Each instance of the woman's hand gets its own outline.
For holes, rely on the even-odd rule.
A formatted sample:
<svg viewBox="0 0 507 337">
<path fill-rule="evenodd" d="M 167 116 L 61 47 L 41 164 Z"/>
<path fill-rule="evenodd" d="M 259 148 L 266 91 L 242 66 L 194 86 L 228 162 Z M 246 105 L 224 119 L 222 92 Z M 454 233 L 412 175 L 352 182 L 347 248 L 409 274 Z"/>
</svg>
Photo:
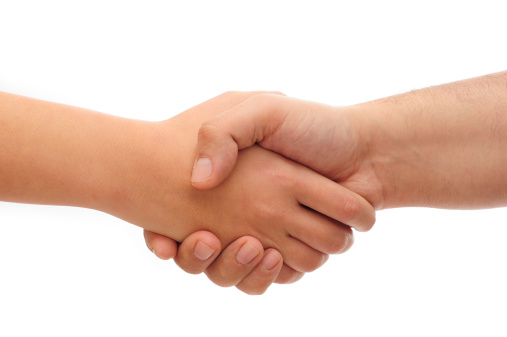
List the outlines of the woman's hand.
<svg viewBox="0 0 507 337">
<path fill-rule="evenodd" d="M 189 129 L 187 121 L 190 120 L 193 125 L 189 128 L 194 128 L 196 133 L 198 128 L 195 124 L 196 118 L 195 116 L 197 111 L 201 120 L 204 118 L 208 118 L 227 108 L 227 106 L 231 107 L 240 102 L 256 95 L 258 93 L 227 93 L 205 103 L 195 108 L 191 109 L 183 114 L 176 117 L 176 121 L 178 124 L 180 130 L 187 130 Z M 340 197 L 345 199 L 352 195 L 345 191 L 335 184 L 328 185 L 327 179 L 325 185 L 329 188 L 327 191 L 321 189 L 317 192 L 318 196 L 314 195 L 313 197 L 317 197 L 314 205 L 306 205 L 310 207 L 316 208 L 324 206 L 326 210 L 322 212 L 327 211 L 334 216 L 337 216 L 339 212 L 333 209 L 336 204 L 329 205 L 328 203 L 326 207 L 326 202 L 322 202 L 322 195 L 330 196 L 328 193 L 321 194 L 325 191 L 328 192 L 335 190 L 335 195 L 331 194 L 334 198 L 333 202 L 336 202 Z M 213 281 L 219 284 L 231 284 L 236 283 L 238 279 L 237 277 L 233 277 L 234 282 L 223 282 L 220 278 L 225 279 L 226 277 L 221 273 L 214 273 L 213 270 L 230 270 L 231 263 L 237 263 L 236 259 L 226 260 L 222 257 L 212 264 L 207 273 Z M 325 247 L 320 247 L 327 252 L 336 252 L 342 250 L 346 250 L 352 242 L 352 237 L 350 232 L 346 235 L 341 234 L 341 239 L 333 235 L 327 236 L 333 240 L 341 241 L 330 245 L 335 247 L 330 249 L 328 248 L 331 246 Z M 357 217 L 357 212 L 352 212 L 353 214 L 354 221 L 367 222 L 372 222 L 374 218 L 373 212 L 370 206 L 361 198 L 354 199 L 355 195 L 353 198 L 352 204 L 358 205 L 369 212 L 362 212 L 362 217 Z M 152 236 L 151 234 L 147 236 L 147 241 L 152 247 L 158 245 L 154 242 L 164 243 L 167 247 L 171 246 L 172 253 L 166 255 L 165 257 L 175 256 L 176 245 L 166 239 L 159 236 Z M 276 281 L 282 283 L 293 281 L 300 278 L 303 275 L 300 273 L 296 273 L 288 268 L 284 267 L 281 274 Z M 190 261 L 199 267 L 196 268 L 191 268 L 189 263 L 181 263 L 185 259 L 179 259 L 180 263 L 188 272 L 192 269 L 196 272 L 202 271 L 215 257 L 214 252 L 205 263 L 194 261 Z M 320 265 L 322 260 L 327 259 L 324 254 L 319 257 L 320 261 L 316 262 L 312 268 L 304 268 L 304 271 L 312 270 L 319 265 Z M 239 245 L 233 245 L 227 249 L 237 249 L 230 254 L 223 254 L 223 256 L 236 256 L 236 253 L 239 248 Z M 261 176 L 257 176 L 255 185 L 260 185 L 258 184 L 268 177 L 262 173 Z M 308 178 L 298 179 L 298 187 L 304 187 L 306 182 L 308 182 Z M 334 221 L 330 227 L 329 219 L 325 218 L 325 222 L 328 224 L 327 227 L 337 229 L 339 225 Z M 343 221 L 346 222 L 351 219 L 346 219 L 346 217 L 350 217 L 351 213 L 343 212 L 344 213 L 338 216 L 344 216 Z M 192 251 L 195 247 L 190 244 L 191 249 L 183 256 L 186 256 L 188 262 L 188 257 L 192 255 Z M 256 279 L 255 272 L 248 276 L 252 279 Z M 307 185 L 306 192 L 312 191 L 312 187 Z M 259 163 L 259 160 L 253 160 L 251 166 Z M 293 177 L 299 176 L 299 172 L 291 175 Z M 279 183 L 281 179 L 277 179 L 272 183 Z M 216 266 L 230 266 L 226 268 L 220 268 Z M 218 279 L 213 279 L 214 275 L 219 275 Z M 306 214 L 308 214 L 317 215 L 314 211 Z M 342 205 L 350 206 L 351 204 L 343 203 Z M 309 184 L 314 187 L 320 184 Z M 263 170 L 254 170 L 258 173 Z M 181 250 L 185 245 L 182 245 L 179 250 Z M 308 209 L 304 209 L 304 213 L 308 211 Z M 254 259 L 252 263 L 256 261 L 262 261 Z M 190 132 L 186 132 L 187 135 L 192 133 Z M 307 201 L 312 200 L 311 196 Z M 307 240 L 307 238 L 302 238 L 302 240 Z M 262 195 L 262 192 L 256 194 Z M 346 210 L 350 212 L 350 208 Z M 251 216 L 256 217 L 252 213 Z M 253 240 L 253 238 L 249 238 L 249 240 Z M 148 242 L 152 239 L 152 243 Z M 243 284 L 247 284 L 246 280 Z M 290 162 L 289 166 L 293 164 Z M 264 164 L 268 163 L 267 160 Z M 284 160 L 282 158 L 276 158 Z M 240 185 L 236 184 L 234 185 L 238 186 Z M 298 212 L 301 209 L 297 209 Z M 319 226 L 313 226 L 317 228 Z M 307 228 L 308 231 L 311 228 Z M 318 242 L 321 239 L 317 239 Z M 319 177 L 317 176 L 312 176 L 313 177 Z"/>
<path fill-rule="evenodd" d="M 301 272 L 314 270 L 324 262 L 328 254 L 347 250 L 351 243 L 351 230 L 341 222 L 373 222 L 373 209 L 365 200 L 335 183 L 302 166 L 256 146 L 241 153 L 237 164 L 237 168 L 219 188 L 203 192 L 193 188 L 190 181 L 198 128 L 204 121 L 256 94 L 232 93 L 221 95 L 164 122 L 147 122 L 117 117 L 88 110 L 9 94 L 0 93 L 2 122 L 7 126 L 0 135 L 4 149 L 0 156 L 1 180 L 0 198 L 4 201 L 84 207 L 100 210 L 144 228 L 180 241 L 192 233 L 202 230 L 214 232 L 223 247 L 234 242 L 232 250 L 239 249 L 234 257 L 244 265 L 261 261 L 264 249 L 274 248 L 281 253 L 287 266 Z M 263 246 L 236 240 L 245 236 L 255 236 Z M 192 246 L 205 256 L 207 248 L 197 242 Z M 265 257 L 271 257 L 273 268 L 281 261 L 268 252 Z"/>
<path fill-rule="evenodd" d="M 324 259 L 323 254 L 335 253 L 347 248 L 351 229 L 339 222 L 349 222 L 351 216 L 355 218 L 362 216 L 366 218 L 372 213 L 371 206 L 361 198 L 352 194 L 339 185 L 311 171 L 280 156 L 257 147 L 253 147 L 241 153 L 236 169 L 227 181 L 213 191 L 199 191 L 190 186 L 189 175 L 193 160 L 192 156 L 196 141 L 188 132 L 194 124 L 195 112 L 179 115 L 179 119 L 156 125 L 154 129 L 149 131 L 148 141 L 143 136 L 133 138 L 145 144 L 140 146 L 143 150 L 135 150 L 136 159 L 128 163 L 128 173 L 121 178 L 122 190 L 115 194 L 122 197 L 107 212 L 149 230 L 166 235 L 180 242 L 189 234 L 199 230 L 209 230 L 216 234 L 224 246 L 242 236 L 250 235 L 258 238 L 265 248 L 275 248 L 281 252 L 285 262 L 294 269 L 304 272 L 318 268 Z M 323 215 L 327 213 L 336 217 L 332 219 Z M 340 206 L 345 210 L 340 213 Z M 351 212 L 351 204 L 355 207 Z"/>
</svg>

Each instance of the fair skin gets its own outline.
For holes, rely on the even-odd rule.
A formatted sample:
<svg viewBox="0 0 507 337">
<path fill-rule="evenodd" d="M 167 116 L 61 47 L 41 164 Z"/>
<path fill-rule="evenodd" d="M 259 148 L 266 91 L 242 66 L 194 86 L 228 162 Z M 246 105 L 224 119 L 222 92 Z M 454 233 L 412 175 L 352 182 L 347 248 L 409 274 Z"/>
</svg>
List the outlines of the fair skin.
<svg viewBox="0 0 507 337">
<path fill-rule="evenodd" d="M 264 284 L 273 282 L 279 273 L 306 272 L 317 268 L 327 259 L 327 254 L 345 251 L 353 241 L 350 228 L 341 223 L 352 223 L 370 227 L 374 221 L 374 211 L 366 200 L 303 166 L 294 163 L 280 156 L 257 147 L 243 153 L 238 161 L 235 173 L 219 188 L 203 193 L 192 188 L 189 181 L 196 143 L 195 134 L 204 121 L 256 95 L 255 93 L 231 93 L 219 96 L 163 122 L 148 122 L 126 119 L 87 110 L 4 93 L 0 93 L 0 147 L 0 201 L 84 207 L 103 211 L 153 232 L 181 241 L 192 233 L 204 230 L 216 234 L 222 247 L 231 245 L 235 260 L 242 260 L 238 268 L 254 270 L 264 268 Z M 351 211 L 334 202 L 341 199 L 360 208 Z M 250 241 L 242 236 L 256 237 L 259 241 Z M 201 241 L 192 241 L 195 250 Z M 215 251 L 209 258 L 217 257 Z"/>
<path fill-rule="evenodd" d="M 349 107 L 334 107 L 272 95 L 262 95 L 254 97 L 206 122 L 199 131 L 199 141 L 196 162 L 205 157 L 213 163 L 212 174 L 203 179 L 201 174 L 194 172 L 193 184 L 197 189 L 205 190 L 219 185 L 232 170 L 238 149 L 244 149 L 256 143 L 265 148 L 305 165 L 363 196 L 377 209 L 412 206 L 469 209 L 507 206 L 507 71 L 477 78 L 424 89 Z"/>
<path fill-rule="evenodd" d="M 507 71 L 411 92 L 348 107 L 335 107 L 273 95 L 260 95 L 252 98 L 206 122 L 199 130 L 199 142 L 195 162 L 204 161 L 205 165 L 194 165 L 193 186 L 202 190 L 213 188 L 226 179 L 234 167 L 237 151 L 256 144 L 305 165 L 363 196 L 377 209 L 414 206 L 459 209 L 474 209 L 507 206 Z M 199 167 L 203 172 L 194 172 Z"/>
</svg>

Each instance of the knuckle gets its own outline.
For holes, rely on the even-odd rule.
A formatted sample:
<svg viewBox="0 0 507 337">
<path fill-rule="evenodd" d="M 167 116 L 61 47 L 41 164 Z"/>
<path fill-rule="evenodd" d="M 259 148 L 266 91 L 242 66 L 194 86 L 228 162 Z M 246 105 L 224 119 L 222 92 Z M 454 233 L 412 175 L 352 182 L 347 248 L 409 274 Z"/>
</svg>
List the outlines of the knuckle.
<svg viewBox="0 0 507 337">
<path fill-rule="evenodd" d="M 302 185 L 299 179 L 297 179 L 298 173 L 294 166 L 292 162 L 286 161 L 281 161 L 277 160 L 275 161 L 271 161 L 264 163 L 263 172 L 262 172 L 267 181 L 278 186 L 279 189 L 283 191 L 288 190 L 288 191 L 299 190 Z"/>
<path fill-rule="evenodd" d="M 208 278 L 215 284 L 221 287 L 229 287 L 234 286 L 238 283 L 237 282 L 231 278 L 226 269 L 217 268 L 217 269 L 207 273 Z"/>
<path fill-rule="evenodd" d="M 188 267 L 187 265 L 187 268 L 181 268 L 187 272 L 187 273 L 195 275 L 200 274 L 203 272 L 203 269 L 199 267 L 193 267 L 195 266 Z"/>
<path fill-rule="evenodd" d="M 264 284 L 243 284 L 241 283 L 236 286 L 238 290 L 239 290 L 249 295 L 261 295 L 265 293 L 269 286 L 269 283 L 268 285 Z"/>
<path fill-rule="evenodd" d="M 371 230 L 374 225 L 376 221 L 376 217 L 374 212 L 373 214 L 368 220 L 366 223 L 366 225 L 363 229 L 362 227 L 362 231 L 366 232 L 370 230 Z"/>
<path fill-rule="evenodd" d="M 262 202 L 258 202 L 250 206 L 254 209 L 258 217 L 258 219 L 264 223 L 277 223 L 281 225 L 288 223 L 288 220 L 290 217 L 287 210 L 276 200 L 272 200 L 269 198 L 263 198 Z"/>
<path fill-rule="evenodd" d="M 312 272 L 318 269 L 321 265 L 321 264 L 315 261 L 311 263 L 308 263 L 304 266 L 303 271 L 307 273 L 310 272 Z"/>
<path fill-rule="evenodd" d="M 257 106 L 263 106 L 273 102 L 276 96 L 264 93 L 260 93 L 253 96 L 249 99 L 250 103 L 254 104 Z"/>
<path fill-rule="evenodd" d="M 281 284 L 291 284 L 296 282 L 303 278 L 305 274 L 304 272 L 300 272 L 295 270 L 286 270 L 285 273 L 283 267 L 282 270 L 275 280 L 274 283 Z"/>
<path fill-rule="evenodd" d="M 354 240 L 354 238 L 352 230 L 348 227 L 344 228 L 345 232 L 335 235 L 335 237 L 329 244 L 328 249 L 325 253 L 332 254 L 340 254 L 345 252 L 353 244 Z"/>
<path fill-rule="evenodd" d="M 241 290 L 244 292 L 249 295 L 257 295 L 255 296 L 261 295 L 265 293 L 267 289 L 261 288 L 254 288 L 256 289 L 251 289 Z"/>
<path fill-rule="evenodd" d="M 346 235 L 339 235 L 335 238 L 329 241 L 326 246 L 325 249 L 324 253 L 329 254 L 337 254 L 343 251 L 346 246 L 347 246 L 348 242 L 348 238 L 351 234 L 347 233 Z"/>
<path fill-rule="evenodd" d="M 214 121 L 205 121 L 200 127 L 198 131 L 198 137 L 199 141 L 202 141 L 207 142 L 215 139 L 220 133 L 220 128 L 216 125 Z"/>
<path fill-rule="evenodd" d="M 303 266 L 302 265 L 303 272 L 312 272 L 316 270 L 320 267 L 326 262 L 328 258 L 328 254 L 320 254 L 320 256 L 317 256 L 306 261 L 305 262 Z"/>
<path fill-rule="evenodd" d="M 224 98 L 233 98 L 238 96 L 243 93 L 241 91 L 237 91 L 231 90 L 229 91 L 227 91 L 221 94 Z"/>
<path fill-rule="evenodd" d="M 200 274 L 205 269 L 201 266 L 200 266 L 190 263 L 186 260 L 180 258 L 176 258 L 175 261 L 179 268 L 183 270 L 187 273 L 197 275 L 195 274 Z"/>
<path fill-rule="evenodd" d="M 272 100 L 274 96 L 266 94 L 267 93 L 257 93 L 250 97 L 245 102 L 245 104 L 249 104 L 259 108 L 260 109 L 261 109 L 267 105 L 268 105 L 271 100 Z"/>
<path fill-rule="evenodd" d="M 349 250 L 352 246 L 354 242 L 354 236 L 352 232 L 352 230 L 349 236 L 347 236 L 347 240 L 344 246 L 341 251 L 337 252 L 337 254 L 340 254 L 344 253 Z"/>
<path fill-rule="evenodd" d="M 237 101 L 235 100 L 245 100 L 256 96 L 263 95 L 273 94 L 278 95 L 283 95 L 285 94 L 279 92 L 257 91 L 244 91 L 230 90 L 232 91 L 227 91 L 220 95 L 226 99 L 231 100 Z"/>
<path fill-rule="evenodd" d="M 348 223 L 346 224 L 355 222 L 360 216 L 361 214 L 360 203 L 358 199 L 352 196 L 347 196 L 341 203 L 341 213 L 344 220 L 344 221 Z"/>
<path fill-rule="evenodd" d="M 272 91 L 270 92 L 269 93 L 269 94 L 281 96 L 286 96 L 285 94 L 279 91 Z"/>
</svg>

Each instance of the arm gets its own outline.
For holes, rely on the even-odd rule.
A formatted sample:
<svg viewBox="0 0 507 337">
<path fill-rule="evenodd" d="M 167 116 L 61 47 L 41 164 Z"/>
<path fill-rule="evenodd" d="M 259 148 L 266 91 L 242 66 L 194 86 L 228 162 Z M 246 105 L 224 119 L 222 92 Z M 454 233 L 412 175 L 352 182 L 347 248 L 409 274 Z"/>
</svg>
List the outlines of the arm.
<svg viewBox="0 0 507 337">
<path fill-rule="evenodd" d="M 123 166 L 115 164 L 140 149 L 136 142 L 132 141 L 133 149 L 121 145 L 127 143 L 127 138 L 138 134 L 138 127 L 129 120 L 82 109 L 28 98 L 5 93 L 0 93 L 0 187 L 0 200 L 14 202 L 75 206 L 99 209 L 105 206 L 112 207 L 110 200 L 121 199 L 125 194 L 119 176 L 129 174 L 127 165 Z"/>
<path fill-rule="evenodd" d="M 486 76 L 411 92 L 349 107 L 334 107 L 270 95 L 259 95 L 204 123 L 199 132 L 199 142 L 196 159 L 209 158 L 213 166 L 212 174 L 206 179 L 198 179 L 199 174 L 193 174 L 192 183 L 197 189 L 209 189 L 221 183 L 233 168 L 237 151 L 255 143 L 305 165 L 363 196 L 378 209 L 408 206 L 421 206 L 451 208 L 477 208 L 507 206 L 507 71 Z M 358 225 L 356 229 L 369 229 Z"/>
<path fill-rule="evenodd" d="M 238 163 L 239 169 L 220 190 L 204 194 L 193 190 L 188 182 L 192 159 L 188 154 L 196 148 L 193 134 L 204 120 L 233 105 L 234 100 L 228 95 L 222 95 L 166 121 L 153 123 L 130 120 L 57 104 L 2 93 L 2 128 L 7 131 L 2 134 L 1 143 L 4 148 L 0 163 L 1 170 L 1 199 L 6 201 L 64 205 L 94 208 L 109 213 L 134 224 L 180 241 L 190 233 L 199 230 L 209 230 L 216 233 L 224 246 L 244 235 L 259 237 L 264 247 L 278 249 L 283 255 L 286 262 L 296 270 L 305 271 L 313 270 L 323 262 L 326 253 L 344 250 L 350 245 L 350 230 L 336 221 L 301 206 L 300 202 L 319 211 L 330 214 L 331 203 L 322 202 L 321 190 L 352 199 L 361 209 L 364 221 L 373 221 L 373 212 L 365 201 L 309 170 L 268 152 L 256 149 L 246 152 Z M 308 224 L 314 230 L 306 234 Z M 347 214 L 336 220 L 346 221 Z"/>
<path fill-rule="evenodd" d="M 135 130 L 134 123 L 124 119 L 77 108 L 41 101 L 4 93 L 0 93 L 0 200 L 32 203 L 70 205 L 101 209 L 115 193 L 120 196 L 122 192 L 113 192 L 111 175 L 103 175 L 113 168 L 108 166 L 114 157 L 122 158 L 121 143 L 130 129 Z M 248 293 L 259 293 L 264 291 L 274 279 L 278 282 L 289 282 L 303 275 L 279 263 L 273 267 L 277 257 L 282 262 L 280 254 L 269 250 L 264 251 L 259 241 L 252 237 L 243 237 L 223 250 L 225 254 L 219 256 L 221 248 L 219 240 L 210 233 L 201 231 L 187 237 L 178 248 L 175 240 L 147 231 L 145 236 L 153 251 L 159 256 L 166 259 L 174 257 L 179 266 L 187 272 L 197 273 L 205 270 L 211 279 L 219 285 L 236 285 L 240 289 Z M 259 249 L 260 253 L 250 261 L 236 257 L 245 241 Z M 84 164 L 92 164 L 89 168 Z"/>
<path fill-rule="evenodd" d="M 507 206 L 507 71 L 490 75 L 415 91 L 389 98 L 358 105 L 355 123 L 360 123 L 365 126 L 362 135 L 366 137 L 370 151 L 368 160 L 377 166 L 376 173 L 384 188 L 384 207 L 424 206 L 429 207 L 469 209 Z"/>
<path fill-rule="evenodd" d="M 0 200 L 16 202 L 81 206 L 105 210 L 111 198 L 124 198 L 121 185 L 113 186 L 123 168 L 117 170 L 112 164 L 116 158 L 121 161 L 127 148 L 120 145 L 127 140 L 125 136 L 137 128 L 132 121 L 91 111 L 4 93 L 0 93 L 0 194 Z M 146 240 L 153 248 L 157 247 L 157 255 L 166 259 L 176 257 L 176 262 L 187 272 L 196 273 L 206 270 L 211 280 L 220 285 L 236 285 L 239 289 L 248 293 L 262 293 L 275 280 L 283 283 L 297 280 L 302 274 L 280 263 L 273 265 L 277 258 L 282 261 L 280 253 L 262 249 L 260 242 L 251 236 L 239 239 L 223 250 L 226 254 L 219 256 L 221 246 L 217 237 L 208 232 L 199 231 L 191 235 L 183 241 L 176 256 L 177 245 L 172 239 L 152 232 L 146 232 Z M 247 263 L 237 257 L 245 240 L 259 249 L 260 254 Z M 213 251 L 210 255 L 199 242 L 208 245 Z M 223 273 L 224 268 L 230 272 Z"/>
</svg>

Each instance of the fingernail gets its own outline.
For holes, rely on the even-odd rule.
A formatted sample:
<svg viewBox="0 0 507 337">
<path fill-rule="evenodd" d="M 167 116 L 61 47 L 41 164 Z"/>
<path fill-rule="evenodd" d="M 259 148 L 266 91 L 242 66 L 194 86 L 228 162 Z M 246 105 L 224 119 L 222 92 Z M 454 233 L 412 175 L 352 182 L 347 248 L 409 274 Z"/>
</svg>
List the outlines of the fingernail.
<svg viewBox="0 0 507 337">
<path fill-rule="evenodd" d="M 193 182 L 201 182 L 210 179 L 212 171 L 212 163 L 210 159 L 208 158 L 199 158 L 195 164 L 193 170 L 191 180 Z"/>
<path fill-rule="evenodd" d="M 200 241 L 199 240 L 194 249 L 194 256 L 198 259 L 204 261 L 208 259 L 212 256 L 215 251 L 215 250 Z"/>
<path fill-rule="evenodd" d="M 261 262 L 262 267 L 268 271 L 272 269 L 280 262 L 281 258 L 279 254 L 273 251 L 270 251 L 263 259 Z"/>
<path fill-rule="evenodd" d="M 241 247 L 241 248 L 237 254 L 236 258 L 239 263 L 245 265 L 251 262 L 260 252 L 254 246 L 247 242 Z"/>
</svg>

